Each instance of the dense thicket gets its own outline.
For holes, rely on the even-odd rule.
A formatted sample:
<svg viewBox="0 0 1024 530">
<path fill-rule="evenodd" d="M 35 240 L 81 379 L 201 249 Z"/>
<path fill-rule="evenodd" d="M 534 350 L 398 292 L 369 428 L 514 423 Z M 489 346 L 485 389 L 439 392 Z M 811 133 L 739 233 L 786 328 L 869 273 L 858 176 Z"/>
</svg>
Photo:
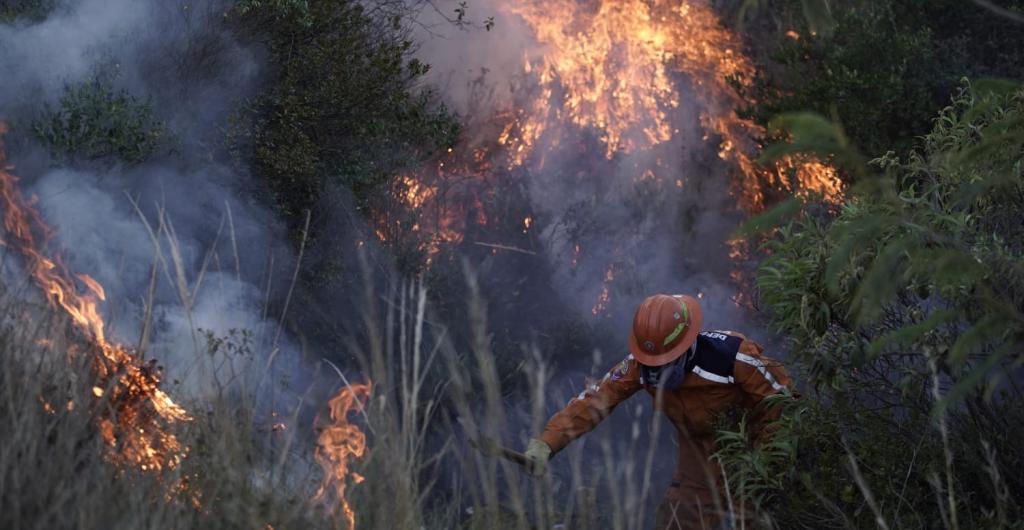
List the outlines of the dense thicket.
<svg viewBox="0 0 1024 530">
<path fill-rule="evenodd" d="M 155 155 L 158 151 L 169 147 L 166 126 L 155 118 L 150 102 L 142 100 L 125 91 L 115 91 L 104 78 L 98 77 L 83 83 L 67 86 L 59 104 L 53 107 L 47 104 L 31 126 L 35 137 L 50 149 L 55 163 L 76 163 L 98 161 L 132 164 L 140 163 Z"/>
<path fill-rule="evenodd" d="M 762 64 L 761 75 L 747 92 L 748 100 L 757 103 L 743 112 L 765 125 L 778 113 L 812 110 L 839 121 L 854 144 L 869 156 L 880 156 L 890 149 L 905 155 L 913 146 L 916 138 L 929 132 L 936 111 L 947 105 L 963 78 L 997 77 L 1024 80 L 1024 41 L 1021 37 L 1021 24 L 999 16 L 973 2 L 957 0 L 857 0 L 838 2 L 815 0 L 779 0 L 772 5 L 748 31 Z M 830 24 L 827 31 L 806 14 L 805 4 L 827 4 Z M 1024 10 L 1024 2 L 1010 0 L 1000 3 L 1009 9 Z M 815 37 L 812 27 L 824 33 Z"/>
<path fill-rule="evenodd" d="M 802 399 L 782 398 L 786 412 L 772 441 L 756 449 L 746 446 L 745 425 L 720 431 L 720 454 L 733 488 L 759 506 L 766 525 L 782 528 L 1021 528 L 1024 483 L 1015 472 L 1024 462 L 1017 440 L 1024 434 L 1021 382 L 1024 342 L 1024 94 L 1015 83 L 980 78 L 1024 79 L 1024 25 L 971 2 L 863 0 L 837 3 L 783 1 L 750 34 L 760 36 L 762 74 L 748 93 L 758 104 L 742 110 L 786 140 L 767 149 L 767 157 L 795 151 L 811 152 L 840 166 L 851 185 L 842 204 L 788 203 L 755 220 L 753 226 L 774 226 L 756 282 L 771 323 L 790 344 L 787 362 L 801 383 Z M 1008 1 L 1001 6 L 1021 13 L 1021 2 Z"/>
<path fill-rule="evenodd" d="M 301 228 L 306 210 L 315 210 L 326 187 L 332 183 L 343 185 L 361 202 L 379 185 L 409 166 L 452 144 L 458 132 L 458 120 L 417 84 L 429 66 L 409 56 L 414 46 L 404 30 L 409 12 L 367 8 L 360 2 L 316 0 L 303 2 L 283 1 L 269 2 L 243 1 L 237 6 L 243 31 L 266 46 L 270 70 L 265 89 L 248 105 L 232 135 L 236 149 L 252 161 L 255 173 L 264 180 L 272 194 L 272 202 L 294 228 Z"/>
<path fill-rule="evenodd" d="M 766 246 L 770 253 L 758 273 L 758 287 L 775 327 L 790 342 L 789 364 L 799 375 L 808 396 L 791 404 L 775 441 L 751 453 L 742 449 L 740 437 L 723 432 L 723 456 L 736 487 L 757 500 L 780 528 L 874 528 L 881 519 L 894 528 L 1003 528 L 1020 526 L 1024 484 L 1014 472 L 1024 461 L 1024 452 L 1016 442 L 1024 433 L 1021 380 L 1024 357 L 1024 187 L 1024 92 L 985 83 L 963 93 L 935 121 L 933 129 L 905 158 L 890 153 L 872 161 L 845 203 L 836 206 L 808 205 L 800 217 L 783 226 Z M 807 139 L 808 131 L 793 131 L 793 138 Z"/>
</svg>

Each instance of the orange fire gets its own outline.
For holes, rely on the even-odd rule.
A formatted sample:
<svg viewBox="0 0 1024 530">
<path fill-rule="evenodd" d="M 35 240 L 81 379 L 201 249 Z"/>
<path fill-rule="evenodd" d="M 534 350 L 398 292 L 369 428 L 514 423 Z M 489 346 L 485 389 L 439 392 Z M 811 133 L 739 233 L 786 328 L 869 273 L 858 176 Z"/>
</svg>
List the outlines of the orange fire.
<svg viewBox="0 0 1024 530">
<path fill-rule="evenodd" d="M 609 265 L 606 270 L 600 295 L 591 310 L 592 314 L 597 316 L 603 313 L 608 307 L 611 297 L 610 287 L 615 278 L 614 265 Z"/>
<path fill-rule="evenodd" d="M 800 187 L 836 201 L 841 195 L 840 181 L 833 168 L 815 161 L 784 160 L 777 168 L 760 168 L 754 161 L 761 147 L 752 140 L 765 134 L 761 127 L 736 115 L 735 109 L 745 103 L 729 83 L 748 85 L 756 72 L 753 62 L 744 55 L 740 38 L 723 26 L 711 7 L 703 0 L 602 0 L 582 3 L 575 0 L 530 0 L 505 4 L 510 12 L 521 17 L 534 32 L 544 54 L 526 61 L 526 72 L 533 74 L 543 89 L 522 114 L 518 138 L 506 134 L 501 143 L 510 147 L 513 166 L 523 163 L 534 148 L 536 140 L 546 130 L 563 121 L 600 130 L 609 158 L 617 153 L 649 148 L 673 138 L 674 131 L 665 112 L 681 104 L 672 73 L 678 72 L 689 76 L 695 95 L 706 110 L 699 118 L 708 140 L 717 135 L 719 157 L 736 165 L 744 178 L 737 180 L 733 190 L 744 208 L 754 211 L 764 207 L 764 186 L 777 183 L 779 171 L 793 170 Z M 559 93 L 561 101 L 550 99 Z"/>
<path fill-rule="evenodd" d="M 674 122 L 683 112 L 685 97 L 694 100 L 704 137 L 733 174 L 730 190 L 740 208 L 754 215 L 784 195 L 817 196 L 834 203 L 842 199 L 843 186 L 833 166 L 806 156 L 792 156 L 766 166 L 757 162 L 766 130 L 752 121 L 738 116 L 736 110 L 754 102 L 744 101 L 735 86 L 749 86 L 757 73 L 755 63 L 745 54 L 742 39 L 723 24 L 707 0 L 504 0 L 498 7 L 524 23 L 536 44 L 524 53 L 512 93 L 493 108 L 493 116 L 434 166 L 398 179 L 401 190 L 392 195 L 417 214 L 410 231 L 430 235 L 425 244 L 429 260 L 443 247 L 462 243 L 474 210 L 481 216 L 488 183 L 504 176 L 513 181 L 526 174 L 542 172 L 551 153 L 580 147 L 579 131 L 590 131 L 599 142 L 600 156 L 609 159 L 632 153 L 651 153 L 657 162 L 635 168 L 634 185 L 658 189 L 682 189 L 685 183 L 673 169 L 665 166 L 656 150 L 680 134 Z M 377 216 L 377 232 L 388 241 L 398 240 L 403 226 L 386 212 Z M 592 313 L 599 314 L 612 305 L 611 280 L 605 277 Z M 544 228 L 516 217 L 497 221 L 517 225 L 522 234 L 542 234 Z M 572 241 L 571 269 L 577 269 L 582 253 L 580 241 Z M 733 259 L 740 263 L 748 255 L 733 248 Z"/>
<path fill-rule="evenodd" d="M 94 348 L 93 366 L 99 382 L 91 391 L 96 398 L 104 401 L 96 418 L 99 432 L 108 446 L 107 458 L 117 466 L 132 466 L 147 472 L 159 472 L 177 467 L 189 452 L 172 432 L 173 424 L 191 419 L 187 412 L 159 388 L 160 374 L 154 364 L 143 360 L 126 346 L 109 342 L 105 336 L 105 327 L 98 303 L 106 297 L 100 283 L 87 275 L 70 273 L 58 254 L 51 258 L 44 253 L 54 234 L 35 207 L 36 198 L 24 199 L 18 187 L 18 179 L 7 165 L 2 139 L 8 127 L 0 120 L 0 200 L 3 210 L 3 221 L 6 232 L 2 244 L 24 256 L 26 268 L 34 281 L 42 290 L 51 306 L 67 314 Z M 182 492 L 182 484 L 174 484 L 173 490 Z"/>
<path fill-rule="evenodd" d="M 349 476 L 355 485 L 363 481 L 363 477 L 357 473 L 349 470 L 350 460 L 363 457 L 366 449 L 366 434 L 356 425 L 349 422 L 348 414 L 362 411 L 371 394 L 372 383 L 345 385 L 329 402 L 329 415 L 330 423 L 323 427 L 318 437 L 315 458 L 323 469 L 324 477 L 314 497 L 316 501 L 332 503 L 331 513 L 339 513 L 333 507 L 338 506 L 349 530 L 355 530 L 355 513 L 346 496 Z M 329 493 L 334 499 L 328 499 Z"/>
</svg>

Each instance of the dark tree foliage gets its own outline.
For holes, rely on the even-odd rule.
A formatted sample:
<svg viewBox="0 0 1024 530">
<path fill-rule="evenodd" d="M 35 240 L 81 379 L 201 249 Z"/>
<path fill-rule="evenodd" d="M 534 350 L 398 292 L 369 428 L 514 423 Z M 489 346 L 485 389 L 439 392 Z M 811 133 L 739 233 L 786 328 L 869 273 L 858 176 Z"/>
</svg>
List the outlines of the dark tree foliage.
<svg viewBox="0 0 1024 530">
<path fill-rule="evenodd" d="M 155 155 L 162 148 L 167 148 L 168 137 L 164 124 L 154 118 L 151 104 L 124 91 L 117 91 L 104 80 L 98 78 L 80 84 L 68 86 L 56 107 L 47 105 L 32 125 L 32 131 L 39 140 L 49 147 L 54 157 L 65 162 L 101 161 L 134 164 L 143 162 Z"/>
<path fill-rule="evenodd" d="M 882 519 L 892 528 L 1020 528 L 1024 483 L 1016 471 L 1024 462 L 1019 440 L 1024 434 L 1024 394 L 1020 385 L 1024 363 L 1024 228 L 1024 92 L 1007 84 L 986 82 L 965 91 L 936 118 L 933 130 L 904 158 L 891 151 L 859 170 L 862 180 L 839 206 L 804 205 L 801 216 L 781 226 L 767 246 L 770 252 L 756 277 L 762 300 L 775 326 L 791 343 L 788 361 L 809 395 L 791 402 L 771 444 L 748 451 L 739 432 L 722 431 L 722 456 L 735 490 L 755 501 L 780 528 L 875 528 Z M 814 131 L 798 130 L 813 120 L 788 118 L 797 147 L 830 145 L 828 141 L 811 142 Z"/>
<path fill-rule="evenodd" d="M 407 167 L 452 144 L 458 131 L 457 119 L 442 106 L 435 104 L 431 93 L 416 86 L 429 66 L 409 57 L 414 44 L 406 38 L 401 15 L 381 16 L 370 12 L 359 2 L 316 0 L 305 2 L 280 0 L 271 2 L 249 1 L 238 4 L 241 26 L 253 39 L 265 42 L 271 68 L 267 86 L 261 95 L 250 102 L 242 128 L 235 131 L 235 144 L 250 155 L 256 172 L 268 185 L 275 205 L 293 228 L 301 228 L 306 210 L 314 209 L 328 183 L 339 183 L 351 191 L 359 202 L 365 201 L 371 191 Z"/>
<path fill-rule="evenodd" d="M 762 62 L 761 75 L 746 95 L 758 104 L 742 112 L 764 125 L 778 113 L 811 110 L 833 118 L 841 124 L 852 142 L 869 156 L 878 156 L 890 150 L 906 155 L 916 138 L 930 131 L 935 109 L 943 108 L 955 93 L 962 78 L 997 77 L 1024 80 L 1024 42 L 1021 24 L 999 17 L 972 2 L 960 0 L 857 0 L 829 3 L 832 25 L 826 36 L 812 34 L 803 1 L 781 0 L 773 12 L 775 23 L 768 29 L 751 31 L 759 41 L 773 42 Z M 1001 3 L 1011 9 L 1024 10 L 1024 2 L 1012 0 Z"/>
<path fill-rule="evenodd" d="M 56 0 L 0 0 L 0 22 L 8 22 L 20 20 L 32 22 L 38 22 L 44 20 L 47 15 L 56 6 Z"/>
</svg>

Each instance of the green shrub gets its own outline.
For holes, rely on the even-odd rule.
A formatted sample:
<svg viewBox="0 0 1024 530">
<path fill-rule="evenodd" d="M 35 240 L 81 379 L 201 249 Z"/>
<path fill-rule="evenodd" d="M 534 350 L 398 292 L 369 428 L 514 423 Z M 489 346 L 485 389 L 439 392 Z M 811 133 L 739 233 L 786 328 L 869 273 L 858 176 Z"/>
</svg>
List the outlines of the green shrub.
<svg viewBox="0 0 1024 530">
<path fill-rule="evenodd" d="M 403 14 L 396 14 L 382 19 L 369 14 L 359 2 L 309 1 L 245 1 L 238 6 L 239 21 L 243 31 L 267 44 L 272 72 L 266 89 L 251 101 L 231 139 L 237 150 L 253 160 L 256 173 L 265 180 L 272 194 L 272 201 L 295 228 L 301 228 L 305 210 L 314 210 L 328 184 L 340 184 L 351 191 L 362 204 L 375 188 L 439 149 L 452 145 L 459 129 L 457 119 L 443 107 L 435 104 L 433 94 L 416 86 L 429 67 L 410 56 L 414 44 L 405 35 Z"/>
<path fill-rule="evenodd" d="M 797 415 L 784 415 L 784 444 L 800 442 L 794 456 L 737 450 L 736 437 L 722 432 L 724 462 L 735 484 L 752 484 L 748 492 L 781 528 L 875 527 L 881 519 L 894 528 L 1006 528 L 1024 514 L 1024 484 L 1012 472 L 1024 459 L 1017 440 L 1024 435 L 1024 398 L 1016 384 L 1024 357 L 1024 239 L 1019 216 L 1024 206 L 1024 91 L 1006 91 L 1007 85 L 983 83 L 964 91 L 940 114 L 931 133 L 904 159 L 890 152 L 861 170 L 865 177 L 839 207 L 809 206 L 774 235 L 757 279 L 763 303 L 769 308 L 773 324 L 792 343 L 788 363 L 810 390 Z M 783 482 L 764 481 L 764 477 L 786 476 Z"/>
<path fill-rule="evenodd" d="M 56 0 L 4 0 L 0 5 L 0 23 L 7 22 L 12 22 L 18 20 L 26 20 L 36 22 L 43 21 L 56 5 Z"/>
<path fill-rule="evenodd" d="M 130 164 L 137 164 L 145 161 L 155 155 L 165 142 L 167 135 L 164 125 L 153 118 L 153 111 L 149 102 L 140 100 L 125 91 L 116 91 L 105 81 L 96 79 L 79 84 L 66 87 L 65 92 L 56 108 L 47 107 L 33 124 L 32 129 L 38 139 L 48 146 L 54 156 L 65 162 L 102 160 Z"/>
<path fill-rule="evenodd" d="M 914 145 L 915 139 L 930 131 L 935 109 L 943 107 L 956 92 L 961 77 L 1000 77 L 1024 80 L 1024 42 L 1019 38 L 1020 26 L 972 3 L 955 0 L 858 0 L 829 3 L 833 23 L 827 35 L 814 35 L 804 13 L 806 0 L 782 0 L 772 9 L 777 24 L 769 32 L 753 33 L 759 48 L 770 50 L 761 59 L 760 75 L 752 87 L 742 89 L 756 105 L 740 112 L 764 125 L 778 113 L 811 110 L 834 118 L 840 122 L 853 143 L 870 156 L 878 156 L 891 149 L 903 157 Z M 1024 3 L 1012 0 L 1009 7 L 1020 10 Z"/>
</svg>

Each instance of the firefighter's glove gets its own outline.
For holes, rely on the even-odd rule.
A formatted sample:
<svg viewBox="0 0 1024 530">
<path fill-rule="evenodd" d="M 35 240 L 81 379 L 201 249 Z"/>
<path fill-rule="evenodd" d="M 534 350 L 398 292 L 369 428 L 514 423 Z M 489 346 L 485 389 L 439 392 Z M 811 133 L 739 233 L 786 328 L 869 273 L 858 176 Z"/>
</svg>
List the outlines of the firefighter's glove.
<svg viewBox="0 0 1024 530">
<path fill-rule="evenodd" d="M 528 444 L 525 454 L 527 461 L 527 470 L 533 477 L 541 477 L 546 473 L 551 453 L 551 449 L 544 441 L 537 439 L 531 439 Z"/>
</svg>

